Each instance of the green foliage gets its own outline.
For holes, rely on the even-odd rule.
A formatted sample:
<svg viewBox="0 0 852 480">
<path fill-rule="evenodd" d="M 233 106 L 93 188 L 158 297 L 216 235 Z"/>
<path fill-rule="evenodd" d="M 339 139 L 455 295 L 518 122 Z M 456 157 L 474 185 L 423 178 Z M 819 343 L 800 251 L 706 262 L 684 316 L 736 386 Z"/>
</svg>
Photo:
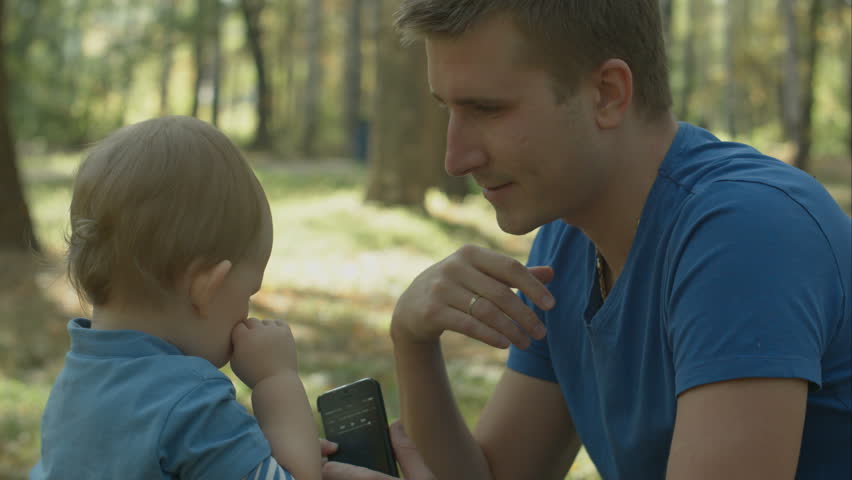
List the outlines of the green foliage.
<svg viewBox="0 0 852 480">
<path fill-rule="evenodd" d="M 6 58 L 11 78 L 11 107 L 17 138 L 22 142 L 77 148 L 122 124 L 159 114 L 159 78 L 169 41 L 175 44 L 174 68 L 170 77 L 169 112 L 187 115 L 191 109 L 195 71 L 192 54 L 193 37 L 203 20 L 196 12 L 196 1 L 129 2 L 125 0 L 8 0 Z M 683 47 L 689 34 L 696 35 L 696 81 L 688 102 L 686 119 L 722 132 L 728 129 L 726 103 L 733 105 L 737 138 L 766 140 L 757 146 L 766 150 L 787 141 L 781 129 L 779 103 L 785 42 L 784 22 L 780 19 L 776 0 L 755 0 L 734 3 L 734 79 L 728 79 L 724 66 L 724 28 L 729 2 L 691 1 L 701 10 L 698 18 L 690 18 L 683 0 L 674 0 L 673 37 L 668 45 L 676 111 L 680 111 L 685 80 Z M 278 152 L 296 151 L 303 125 L 302 96 L 307 79 L 306 0 L 267 0 L 261 21 L 273 98 L 272 131 Z M 848 2 L 825 0 L 828 5 L 817 36 L 823 47 L 816 79 L 816 102 L 814 114 L 815 155 L 849 155 L 850 105 L 849 89 L 850 9 Z M 246 46 L 242 17 L 234 1 L 223 1 L 223 71 L 221 127 L 243 143 L 250 140 L 254 123 L 254 67 Z M 343 29 L 347 2 L 325 2 L 322 61 L 326 73 L 322 79 L 317 153 L 328 157 L 343 153 L 346 137 L 342 125 L 342 81 Z M 369 118 L 375 86 L 374 14 L 366 7 L 364 15 L 363 95 L 364 115 Z M 806 25 L 807 2 L 796 2 L 800 26 Z M 210 102 L 203 99 L 199 116 L 209 120 Z M 733 81 L 735 98 L 727 99 Z"/>
</svg>

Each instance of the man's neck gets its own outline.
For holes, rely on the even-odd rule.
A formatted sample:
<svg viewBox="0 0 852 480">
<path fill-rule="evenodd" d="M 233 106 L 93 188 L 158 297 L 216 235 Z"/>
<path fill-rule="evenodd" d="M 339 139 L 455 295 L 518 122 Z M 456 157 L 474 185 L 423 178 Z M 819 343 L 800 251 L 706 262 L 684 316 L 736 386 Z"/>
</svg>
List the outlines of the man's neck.
<svg viewBox="0 0 852 480">
<path fill-rule="evenodd" d="M 620 147 L 616 155 L 620 157 L 614 164 L 613 172 L 600 193 L 600 198 L 595 199 L 594 208 L 589 210 L 579 222 L 573 224 L 581 228 L 596 246 L 609 269 L 606 277 L 611 288 L 626 264 L 644 206 L 651 189 L 656 179 L 658 170 L 678 130 L 678 125 L 673 118 L 667 117 L 665 121 L 654 124 L 643 124 L 632 129 L 627 129 L 618 143 Z"/>
</svg>

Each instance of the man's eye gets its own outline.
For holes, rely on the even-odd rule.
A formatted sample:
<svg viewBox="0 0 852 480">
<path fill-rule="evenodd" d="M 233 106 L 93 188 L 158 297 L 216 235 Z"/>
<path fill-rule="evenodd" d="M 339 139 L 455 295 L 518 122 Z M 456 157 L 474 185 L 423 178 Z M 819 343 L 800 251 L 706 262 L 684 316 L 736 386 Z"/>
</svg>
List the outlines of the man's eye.
<svg viewBox="0 0 852 480">
<path fill-rule="evenodd" d="M 487 114 L 491 114 L 496 113 L 502 110 L 502 106 L 498 105 L 486 104 L 478 104 L 474 106 L 476 111 L 482 113 Z"/>
</svg>

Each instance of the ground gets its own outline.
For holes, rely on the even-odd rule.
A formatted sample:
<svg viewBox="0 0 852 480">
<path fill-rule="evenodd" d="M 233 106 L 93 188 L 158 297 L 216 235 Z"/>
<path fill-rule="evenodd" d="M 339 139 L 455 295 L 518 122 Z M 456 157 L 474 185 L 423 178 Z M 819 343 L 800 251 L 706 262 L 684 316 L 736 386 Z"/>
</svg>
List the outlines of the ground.
<svg viewBox="0 0 852 480">
<path fill-rule="evenodd" d="M 363 204 L 364 167 L 342 161 L 286 163 L 258 155 L 251 160 L 269 196 L 275 221 L 275 243 L 263 288 L 253 300 L 253 315 L 265 318 L 281 318 L 291 323 L 298 344 L 301 374 L 312 403 L 323 391 L 369 375 L 382 383 L 391 420 L 398 418 L 398 400 L 387 328 L 395 300 L 416 274 L 465 243 L 489 246 L 523 260 L 533 236 L 513 237 L 498 231 L 492 209 L 478 196 L 456 205 L 437 192 L 430 193 L 427 204 L 430 217 L 400 209 L 385 209 Z M 0 480 L 22 479 L 39 455 L 38 431 L 41 412 L 68 345 L 65 327 L 69 318 L 87 313 L 65 280 L 62 253 L 72 173 L 81 157 L 78 153 L 37 156 L 22 162 L 28 199 L 44 251 L 39 255 L 1 255 L 0 266 Z M 501 372 L 506 353 L 456 335 L 447 335 L 444 350 L 455 392 L 467 421 L 472 425 Z M 818 164 L 816 173 L 847 212 L 852 210 L 848 158 Z M 582 453 L 567 479 L 598 479 L 590 460 Z M 237 380 L 239 399 L 248 406 L 248 390 Z"/>
</svg>

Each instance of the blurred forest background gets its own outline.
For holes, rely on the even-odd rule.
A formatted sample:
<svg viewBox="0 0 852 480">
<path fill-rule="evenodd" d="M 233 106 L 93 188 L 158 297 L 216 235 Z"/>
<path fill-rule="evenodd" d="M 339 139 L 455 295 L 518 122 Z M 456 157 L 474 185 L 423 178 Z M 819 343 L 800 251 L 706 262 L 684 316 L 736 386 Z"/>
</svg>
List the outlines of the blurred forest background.
<svg viewBox="0 0 852 480">
<path fill-rule="evenodd" d="M 446 118 L 428 93 L 422 47 L 401 48 L 390 23 L 397 1 L 383 0 L 0 0 L 0 365 L 0 480 L 22 478 L 37 459 L 40 415 L 67 348 L 66 321 L 85 312 L 63 278 L 62 252 L 72 175 L 86 147 L 122 125 L 165 114 L 193 115 L 217 125 L 246 151 L 272 202 L 276 241 L 263 290 L 254 298 L 254 314 L 291 321 L 299 346 L 303 378 L 312 400 L 326 389 L 370 375 L 382 381 L 391 418 L 399 416 L 387 329 L 395 298 L 421 270 L 466 243 L 485 245 L 524 260 L 533 235 L 514 237 L 499 232 L 489 206 L 466 180 L 446 177 L 442 164 Z M 852 100 L 852 2 L 847 0 L 662 0 L 677 118 L 708 128 L 721 137 L 749 143 L 816 176 L 847 212 L 852 211 L 852 126 L 849 119 Z M 501 370 L 506 354 L 449 334 L 445 355 L 467 421 L 474 423 Z M 583 453 L 568 478 L 599 478 Z M 246 403 L 249 392 L 240 385 L 239 398 Z"/>
</svg>

